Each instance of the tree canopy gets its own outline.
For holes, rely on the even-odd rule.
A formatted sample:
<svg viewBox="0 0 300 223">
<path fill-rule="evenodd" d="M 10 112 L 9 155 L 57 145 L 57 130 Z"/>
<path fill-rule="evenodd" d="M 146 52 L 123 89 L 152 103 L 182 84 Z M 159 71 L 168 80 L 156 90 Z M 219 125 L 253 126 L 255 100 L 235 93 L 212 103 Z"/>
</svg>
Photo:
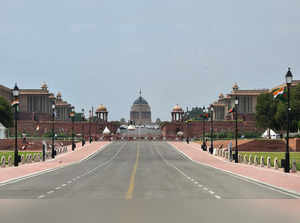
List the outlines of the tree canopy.
<svg viewBox="0 0 300 223">
<path fill-rule="evenodd" d="M 13 114 L 11 106 L 9 102 L 4 98 L 0 96 L 0 121 L 4 126 L 8 128 L 13 126 Z"/>
<path fill-rule="evenodd" d="M 256 110 L 256 118 L 257 126 L 263 128 L 270 128 L 279 131 L 286 130 L 287 126 L 287 117 L 288 101 L 287 94 L 282 95 L 275 99 L 272 93 L 266 93 L 258 96 Z M 294 131 L 294 132 L 298 130 L 298 126 L 300 126 L 300 83 L 297 86 L 291 89 L 290 99 L 291 103 L 291 110 L 290 114 L 291 126 L 290 130 Z"/>
</svg>

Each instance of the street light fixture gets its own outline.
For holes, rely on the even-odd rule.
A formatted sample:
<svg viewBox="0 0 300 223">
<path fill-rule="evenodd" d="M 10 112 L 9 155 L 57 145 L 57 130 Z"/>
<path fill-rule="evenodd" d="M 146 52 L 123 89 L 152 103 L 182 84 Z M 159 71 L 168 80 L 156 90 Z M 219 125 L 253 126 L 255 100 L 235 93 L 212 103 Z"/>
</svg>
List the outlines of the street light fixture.
<svg viewBox="0 0 300 223">
<path fill-rule="evenodd" d="M 73 108 L 72 106 L 70 115 L 72 122 L 72 151 L 76 150 L 75 149 L 74 136 L 74 125 L 75 111 L 74 106 Z"/>
<path fill-rule="evenodd" d="M 286 173 L 290 172 L 290 162 L 289 145 L 289 140 L 290 122 L 290 113 L 291 109 L 290 104 L 290 88 L 293 80 L 293 76 L 291 71 L 289 67 L 288 70 L 288 71 L 285 77 L 286 78 L 286 82 L 288 91 L 288 103 L 287 120 L 287 130 L 286 145 L 285 162 L 285 166 L 284 170 Z"/>
<path fill-rule="evenodd" d="M 85 144 L 84 135 L 84 122 L 85 118 L 84 111 L 86 110 L 82 109 L 82 114 L 81 119 L 82 117 L 82 148 Z"/>
<path fill-rule="evenodd" d="M 211 119 L 211 141 L 210 152 L 212 155 L 214 147 L 213 142 L 214 132 L 213 119 L 213 115 L 214 109 L 213 105 L 211 105 L 210 109 L 211 115 L 210 113 Z"/>
<path fill-rule="evenodd" d="M 238 109 L 239 101 L 237 95 L 235 98 L 235 110 L 234 108 L 235 112 L 235 142 L 236 140 L 235 145 L 236 143 L 235 148 L 235 163 L 238 163 Z"/>
<path fill-rule="evenodd" d="M 92 112 L 93 111 L 89 110 L 89 142 L 91 143 L 92 142 L 91 131 L 91 123 L 92 119 L 91 121 L 92 117 Z"/>
<path fill-rule="evenodd" d="M 14 160 L 14 166 L 18 166 L 18 165 L 20 161 L 20 156 L 18 154 L 18 137 L 17 126 L 18 112 L 19 98 L 20 92 L 18 87 L 16 83 L 15 86 L 12 92 L 13 94 L 14 100 L 12 104 L 15 108 L 15 143 Z"/>
<path fill-rule="evenodd" d="M 203 128 L 203 137 L 202 148 L 205 152 L 206 151 L 206 147 L 205 136 L 205 122 L 206 108 L 203 106 L 202 110 L 203 114 L 202 113 Z"/>
<path fill-rule="evenodd" d="M 54 128 L 55 116 L 55 103 L 53 103 L 52 106 L 52 151 L 51 155 L 52 159 L 54 159 L 56 154 L 55 149 L 54 140 L 55 142 L 55 134 L 54 130 L 55 132 Z"/>
</svg>

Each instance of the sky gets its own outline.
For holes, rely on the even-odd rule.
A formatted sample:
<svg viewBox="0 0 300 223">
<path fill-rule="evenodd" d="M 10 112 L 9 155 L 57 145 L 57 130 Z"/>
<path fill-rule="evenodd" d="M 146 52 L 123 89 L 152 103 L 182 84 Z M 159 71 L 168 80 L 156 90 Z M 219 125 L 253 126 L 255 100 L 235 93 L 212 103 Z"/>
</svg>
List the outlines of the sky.
<svg viewBox="0 0 300 223">
<path fill-rule="evenodd" d="M 53 0 L 49 1 L 33 0 L 0 0 L 0 84 L 11 87 L 17 82 L 20 88 L 39 88 L 43 80 L 47 83 L 51 92 L 56 93 L 60 91 L 64 99 L 75 106 L 78 112 L 83 108 L 88 111 L 92 106 L 107 105 L 110 120 L 119 120 L 123 117 L 129 120 L 129 113 L 132 103 L 139 95 L 139 89 L 152 108 L 152 119 L 170 120 L 172 107 L 178 104 L 184 108 L 195 106 L 207 106 L 217 99 L 220 93 L 229 93 L 236 81 L 241 89 L 254 89 L 271 88 L 283 82 L 287 67 L 291 67 L 295 79 L 300 79 L 300 0 L 253 0 L 249 1 L 231 0 L 222 1 L 218 0 L 128 0 Z"/>
</svg>

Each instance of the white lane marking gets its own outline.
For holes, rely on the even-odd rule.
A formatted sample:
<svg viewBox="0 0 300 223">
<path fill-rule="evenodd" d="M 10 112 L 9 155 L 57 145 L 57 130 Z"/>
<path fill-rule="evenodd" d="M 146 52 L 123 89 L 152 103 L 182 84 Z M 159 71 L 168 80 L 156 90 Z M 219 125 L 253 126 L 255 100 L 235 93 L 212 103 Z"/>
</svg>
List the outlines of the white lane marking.
<svg viewBox="0 0 300 223">
<path fill-rule="evenodd" d="M 202 185 L 198 185 L 198 187 L 202 188 L 204 186 Z"/>
<path fill-rule="evenodd" d="M 76 181 L 76 178 L 71 179 L 74 181 Z"/>
<path fill-rule="evenodd" d="M 70 184 L 73 182 L 71 181 L 66 182 L 69 184 Z"/>
<path fill-rule="evenodd" d="M 215 194 L 215 192 L 211 191 L 208 192 L 211 194 Z"/>
<path fill-rule="evenodd" d="M 62 184 L 62 187 L 65 187 L 66 185 L 67 184 Z"/>
<path fill-rule="evenodd" d="M 38 199 L 42 199 L 45 198 L 45 195 L 42 195 L 38 197 Z"/>
<path fill-rule="evenodd" d="M 221 197 L 217 195 L 215 195 L 215 198 L 220 199 L 221 199 Z"/>
<path fill-rule="evenodd" d="M 269 184 L 255 179 L 235 173 L 219 168 L 215 167 L 211 165 L 199 162 L 194 160 L 184 153 L 171 144 L 169 143 L 168 143 L 172 148 L 180 154 L 184 155 L 188 159 L 196 164 L 212 168 L 218 170 L 227 174 L 231 176 L 244 181 L 273 191 L 292 197 L 298 199 L 300 199 L 300 193 L 293 191 L 280 187 Z"/>
<path fill-rule="evenodd" d="M 167 161 L 158 150 L 156 147 L 154 147 L 157 152 L 163 161 L 169 166 L 173 167 L 175 169 L 181 174 L 185 177 L 189 179 L 189 178 L 183 171 L 178 168 L 173 164 Z M 190 178 L 193 183 L 194 181 L 194 184 L 198 184 L 199 183 L 192 178 Z M 203 189 L 207 191 L 209 190 L 208 188 L 204 187 Z M 201 186 L 202 188 L 202 185 Z"/>
<path fill-rule="evenodd" d="M 61 187 L 57 187 L 54 189 L 59 190 L 61 189 Z"/>
<path fill-rule="evenodd" d="M 52 190 L 53 191 L 48 191 L 47 194 L 51 194 L 55 192 Z"/>
<path fill-rule="evenodd" d="M 200 184 L 199 183 L 195 181 L 194 184 L 196 185 Z"/>
</svg>

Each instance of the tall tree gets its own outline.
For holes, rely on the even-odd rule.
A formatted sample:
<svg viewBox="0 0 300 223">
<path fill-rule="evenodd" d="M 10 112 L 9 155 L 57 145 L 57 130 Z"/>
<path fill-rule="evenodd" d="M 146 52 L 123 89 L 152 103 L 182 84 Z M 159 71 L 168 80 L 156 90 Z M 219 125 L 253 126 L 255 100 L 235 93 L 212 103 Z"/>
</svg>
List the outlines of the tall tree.
<svg viewBox="0 0 300 223">
<path fill-rule="evenodd" d="M 258 96 L 257 100 L 256 113 L 256 118 L 257 126 L 261 128 L 275 128 L 276 130 L 276 123 L 275 116 L 277 109 L 276 103 L 273 99 L 273 95 L 269 93 L 265 93 Z"/>
<path fill-rule="evenodd" d="M 0 121 L 4 126 L 8 128 L 13 126 L 13 114 L 11 106 L 9 102 L 4 98 L 0 96 Z"/>
</svg>

